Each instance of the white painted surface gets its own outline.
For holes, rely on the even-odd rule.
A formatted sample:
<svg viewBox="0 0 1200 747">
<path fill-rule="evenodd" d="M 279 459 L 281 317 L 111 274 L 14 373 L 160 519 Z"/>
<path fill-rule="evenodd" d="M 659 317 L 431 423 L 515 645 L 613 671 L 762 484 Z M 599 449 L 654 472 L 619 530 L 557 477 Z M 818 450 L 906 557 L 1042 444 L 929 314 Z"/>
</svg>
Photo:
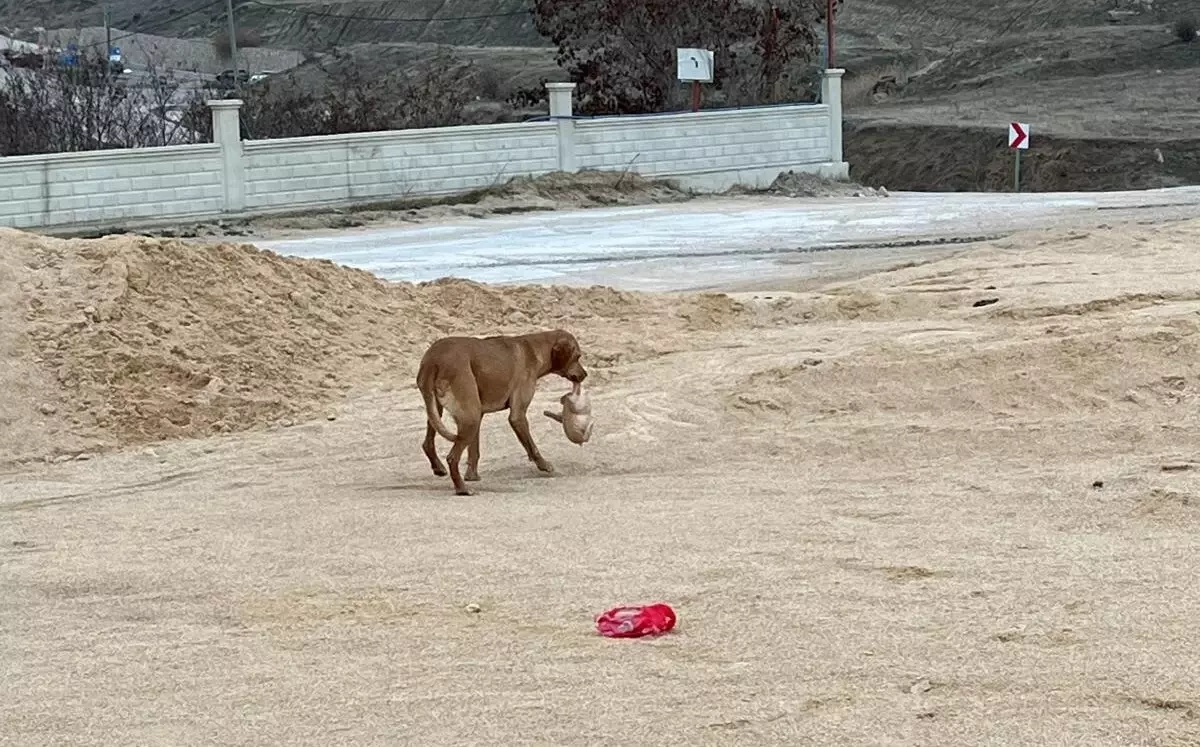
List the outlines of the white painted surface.
<svg viewBox="0 0 1200 747">
<path fill-rule="evenodd" d="M 714 51 L 700 48 L 677 48 L 677 79 L 686 82 L 712 82 L 714 77 L 715 61 Z"/>
<path fill-rule="evenodd" d="M 1062 193 L 1041 195 L 896 193 L 891 198 L 819 200 L 758 199 L 697 201 L 683 204 L 516 215 L 432 225 L 374 229 L 255 243 L 288 255 L 323 258 L 363 269 L 389 280 L 423 281 L 451 275 L 492 283 L 525 282 L 612 285 L 626 289 L 669 290 L 707 286 L 715 275 L 726 281 L 752 278 L 771 272 L 775 261 L 806 249 L 932 236 L 975 236 L 1064 223 L 1073 216 L 1098 218 L 1098 210 L 1176 205 L 1181 217 L 1200 216 L 1200 187 L 1113 193 Z"/>
</svg>

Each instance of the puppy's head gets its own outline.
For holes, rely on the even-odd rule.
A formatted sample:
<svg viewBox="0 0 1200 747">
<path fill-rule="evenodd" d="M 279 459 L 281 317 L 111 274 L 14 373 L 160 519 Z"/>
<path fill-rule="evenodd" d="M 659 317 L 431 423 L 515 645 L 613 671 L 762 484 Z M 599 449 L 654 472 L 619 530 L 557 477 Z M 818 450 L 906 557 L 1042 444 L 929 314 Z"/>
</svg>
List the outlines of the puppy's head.
<svg viewBox="0 0 1200 747">
<path fill-rule="evenodd" d="M 559 375 L 574 383 L 579 383 L 586 379 L 588 373 L 581 363 L 581 350 L 575 337 L 570 333 L 563 330 L 555 330 L 551 353 L 551 372 Z"/>
</svg>

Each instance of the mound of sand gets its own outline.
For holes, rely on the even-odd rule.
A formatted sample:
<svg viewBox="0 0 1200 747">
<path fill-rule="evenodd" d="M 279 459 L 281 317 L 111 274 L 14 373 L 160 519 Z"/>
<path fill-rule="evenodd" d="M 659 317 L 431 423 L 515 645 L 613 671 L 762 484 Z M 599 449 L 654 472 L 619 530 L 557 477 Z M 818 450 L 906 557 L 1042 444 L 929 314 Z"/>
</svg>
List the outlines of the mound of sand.
<svg viewBox="0 0 1200 747">
<path fill-rule="evenodd" d="M 952 422 L 959 428 L 982 423 L 1051 422 L 1085 417 L 1134 418 L 1154 411 L 1171 420 L 1185 419 L 1200 395 L 1200 319 L 1200 295 L 1193 284 L 1200 262 L 1186 247 L 1200 235 L 1200 220 L 1165 229 L 1037 232 L 977 247 L 930 263 L 912 263 L 787 298 L 786 313 L 804 320 L 822 335 L 806 347 L 791 340 L 792 354 L 774 356 L 760 365 L 752 360 L 718 386 L 734 419 L 755 421 L 764 418 L 811 422 L 851 418 L 899 427 Z"/>
<path fill-rule="evenodd" d="M 287 258 L 247 245 L 211 245 L 133 236 L 61 240 L 0 228 L 0 356 L 0 423 L 5 429 L 0 462 L 58 456 L 165 439 L 234 431 L 311 415 L 354 389 L 409 388 L 422 350 L 435 337 L 445 334 L 517 333 L 561 325 L 577 332 L 602 382 L 606 366 L 668 351 L 681 332 L 720 329 L 737 315 L 739 306 L 725 296 L 702 295 L 659 298 L 599 288 L 516 287 L 499 289 L 456 279 L 415 285 L 386 283 L 367 273 L 322 261 Z M 651 322 L 657 333 L 650 338 L 642 332 Z"/>
<path fill-rule="evenodd" d="M 166 439 L 236 431 L 321 415 L 351 392 L 410 388 L 424 346 L 440 334 L 511 334 L 560 325 L 578 334 L 597 385 L 611 381 L 617 368 L 640 362 L 705 371 L 705 378 L 670 385 L 693 425 L 764 418 L 810 421 L 856 415 L 908 423 L 953 415 L 956 419 L 1075 416 L 1098 409 L 1164 407 L 1191 400 L 1199 325 L 1189 316 L 1197 303 L 1191 255 L 1177 251 L 1181 236 L 1200 236 L 1200 224 L 1186 224 L 1169 244 L 1147 234 L 1112 232 L 1025 237 L 1018 252 L 1002 241 L 930 263 L 910 263 L 800 292 L 781 287 L 769 294 L 638 294 L 597 287 L 493 287 L 452 279 L 414 285 L 386 283 L 364 272 L 322 261 L 287 258 L 246 245 L 214 245 L 132 236 L 67 241 L 0 229 L 0 427 L 0 462 L 63 456 Z M 1049 274 L 1057 266 L 1089 266 L 1088 284 Z M 1170 307 L 1188 312 L 1162 320 L 1153 314 Z M 1158 269 L 1168 262 L 1179 271 L 1166 275 Z"/>
<path fill-rule="evenodd" d="M 690 200 L 695 195 L 669 180 L 649 179 L 635 173 L 583 170 L 575 173 L 553 172 L 534 177 L 518 176 L 496 185 L 438 198 L 409 198 L 362 204 L 351 208 L 210 222 L 149 232 L 154 235 L 169 237 L 225 236 L 262 236 L 278 232 L 424 222 L 465 217 L 483 218 L 494 215 L 553 210 L 679 202 Z"/>
<path fill-rule="evenodd" d="M 886 197 L 890 195 L 883 186 L 877 189 L 849 181 L 831 179 L 814 174 L 789 170 L 780 173 L 766 189 L 754 190 L 741 187 L 734 187 L 729 190 L 729 194 L 765 194 L 796 198 L 865 197 Z"/>
<path fill-rule="evenodd" d="M 479 191 L 482 205 L 506 202 L 542 206 L 548 208 L 581 207 L 678 202 L 691 199 L 693 195 L 670 180 L 650 179 L 633 172 L 609 171 L 586 169 L 574 173 L 554 172 L 535 177 L 522 176 L 511 179 L 501 187 Z"/>
</svg>

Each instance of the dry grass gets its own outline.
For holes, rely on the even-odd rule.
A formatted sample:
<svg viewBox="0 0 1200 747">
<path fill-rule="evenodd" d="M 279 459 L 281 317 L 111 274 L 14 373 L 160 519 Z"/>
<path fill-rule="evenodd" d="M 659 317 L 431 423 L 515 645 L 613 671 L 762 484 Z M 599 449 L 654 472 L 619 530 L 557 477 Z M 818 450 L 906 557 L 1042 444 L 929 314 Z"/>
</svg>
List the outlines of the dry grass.
<svg viewBox="0 0 1200 747">
<path fill-rule="evenodd" d="M 577 323 L 590 349 L 609 351 L 592 391 L 598 431 L 583 449 L 566 443 L 548 418 L 534 424 L 535 437 L 561 474 L 543 479 L 527 464 L 502 417 L 485 423 L 480 495 L 456 499 L 420 458 L 420 407 L 411 390 L 358 396 L 329 419 L 273 431 L 170 444 L 7 476 L 0 480 L 0 650 L 5 651 L 4 736 L 15 744 L 588 744 L 645 741 L 673 744 L 1196 744 L 1197 637 L 1196 556 L 1200 374 L 1200 297 L 1195 292 L 1200 224 L 1168 228 L 1031 235 L 934 261 L 795 292 L 775 281 L 772 291 L 740 295 L 741 311 L 688 329 L 664 301 L 661 326 L 611 310 Z M 679 632 L 656 640 L 608 641 L 593 635 L 591 616 L 616 603 L 670 601 L 680 614 Z M 548 381 L 531 409 L 537 413 L 562 391 Z"/>
</svg>

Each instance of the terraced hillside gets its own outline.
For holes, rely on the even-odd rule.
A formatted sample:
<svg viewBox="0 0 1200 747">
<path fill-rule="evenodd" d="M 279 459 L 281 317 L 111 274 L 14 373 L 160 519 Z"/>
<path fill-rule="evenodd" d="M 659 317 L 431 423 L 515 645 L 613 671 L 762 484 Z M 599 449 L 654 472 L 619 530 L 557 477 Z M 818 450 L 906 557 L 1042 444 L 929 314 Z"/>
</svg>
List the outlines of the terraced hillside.
<svg viewBox="0 0 1200 747">
<path fill-rule="evenodd" d="M 1191 0 L 846 0 L 838 20 L 837 65 L 846 68 L 847 155 L 859 180 L 896 188 L 999 189 L 1009 185 L 1008 160 L 1002 141 L 1008 120 L 1026 121 L 1033 126 L 1034 144 L 1027 163 L 1029 189 L 1098 189 L 1200 183 L 1200 134 L 1193 125 L 1200 113 L 1193 81 L 1200 62 L 1200 41 L 1181 42 L 1171 27 L 1200 11 Z M 258 31 L 267 45 L 318 53 L 336 46 L 351 53 L 356 65 L 385 71 L 409 67 L 428 57 L 437 43 L 455 46 L 461 56 L 494 69 L 495 88 L 525 87 L 557 74 L 552 51 L 537 34 L 527 13 L 527 0 L 423 0 L 316 3 L 293 0 L 240 0 L 238 25 Z M 116 28 L 183 37 L 206 37 L 225 29 L 224 0 L 113 0 L 109 5 Z M 100 5 L 92 0 L 0 0 L 0 26 L 95 27 L 101 22 Z"/>
</svg>

